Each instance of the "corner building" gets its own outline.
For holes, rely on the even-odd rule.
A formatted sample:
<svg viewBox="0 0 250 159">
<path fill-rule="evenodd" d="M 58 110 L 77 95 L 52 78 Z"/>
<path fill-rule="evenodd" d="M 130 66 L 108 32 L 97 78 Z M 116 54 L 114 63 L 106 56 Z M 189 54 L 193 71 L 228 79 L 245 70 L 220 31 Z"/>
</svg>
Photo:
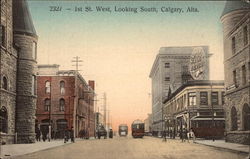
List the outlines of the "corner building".
<svg viewBox="0 0 250 159">
<path fill-rule="evenodd" d="M 205 60 L 203 64 L 204 68 L 202 75 L 199 80 L 205 80 L 209 79 L 209 62 L 208 57 L 210 56 L 209 51 L 209 46 L 180 46 L 178 47 L 162 47 L 157 55 L 152 67 L 149 77 L 152 79 L 152 132 L 154 136 L 161 135 L 164 128 L 163 113 L 162 114 L 163 106 L 163 101 L 170 93 L 175 91 L 182 85 L 188 81 L 195 79 L 191 76 L 190 68 L 191 70 L 190 60 L 191 56 L 199 50 L 201 51 L 203 55 Z"/>
<path fill-rule="evenodd" d="M 18 143 L 31 143 L 35 142 L 35 123 L 36 93 L 36 75 L 35 71 L 37 54 L 36 50 L 37 42 L 37 35 L 32 20 L 26 0 L 1 0 L 0 7 L 1 14 L 0 32 L 0 83 L 0 128 L 1 144 Z"/>
<path fill-rule="evenodd" d="M 221 17 L 221 21 L 223 25 L 224 53 L 225 86 L 226 90 L 225 95 L 226 125 L 226 141 L 236 143 L 249 144 L 250 138 L 250 76 L 250 35 L 250 4 L 244 1 L 229 1 L 226 3 L 225 8 Z"/>
<path fill-rule="evenodd" d="M 86 137 L 93 137 L 95 130 L 94 100 L 95 92 L 94 93 L 95 85 L 94 81 L 90 81 L 86 82 L 80 74 L 75 71 L 71 70 L 59 70 L 59 65 L 38 65 L 38 73 L 37 77 L 38 83 L 37 90 L 38 94 L 36 116 L 36 126 L 40 128 L 41 132 L 48 134 L 51 130 L 51 138 L 63 138 L 65 129 L 69 130 L 72 126 L 74 128 L 75 136 L 80 137 L 83 131 L 87 132 Z"/>
<path fill-rule="evenodd" d="M 169 136 L 174 137 L 179 135 L 185 129 L 189 131 L 192 128 L 196 136 L 200 138 L 223 138 L 224 136 L 225 124 L 224 111 L 223 107 L 224 103 L 224 81 L 204 80 L 193 80 L 195 81 L 190 81 L 183 85 L 170 95 L 164 102 L 165 103 L 164 108 L 165 130 Z"/>
</svg>

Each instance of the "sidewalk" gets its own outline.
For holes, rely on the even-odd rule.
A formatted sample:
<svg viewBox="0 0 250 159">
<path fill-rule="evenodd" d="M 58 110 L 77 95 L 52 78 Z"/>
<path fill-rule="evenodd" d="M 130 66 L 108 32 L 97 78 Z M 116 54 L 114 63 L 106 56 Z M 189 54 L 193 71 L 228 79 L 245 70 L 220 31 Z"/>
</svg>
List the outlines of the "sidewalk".
<svg viewBox="0 0 250 159">
<path fill-rule="evenodd" d="M 221 149 L 233 152 L 240 153 L 249 154 L 249 146 L 247 145 L 238 144 L 234 143 L 225 142 L 225 140 L 216 140 L 214 141 L 210 140 L 206 140 L 198 139 L 193 143 L 200 144 L 213 147 L 220 149 Z"/>
<path fill-rule="evenodd" d="M 1 145 L 0 152 L 0 158 L 4 159 L 9 158 L 14 156 L 18 156 L 27 154 L 31 153 L 56 147 L 70 144 L 71 142 L 64 143 L 64 141 L 62 140 L 53 140 L 49 142 L 48 141 L 44 142 L 43 141 L 34 143 L 32 144 L 15 144 L 5 145 Z"/>
</svg>

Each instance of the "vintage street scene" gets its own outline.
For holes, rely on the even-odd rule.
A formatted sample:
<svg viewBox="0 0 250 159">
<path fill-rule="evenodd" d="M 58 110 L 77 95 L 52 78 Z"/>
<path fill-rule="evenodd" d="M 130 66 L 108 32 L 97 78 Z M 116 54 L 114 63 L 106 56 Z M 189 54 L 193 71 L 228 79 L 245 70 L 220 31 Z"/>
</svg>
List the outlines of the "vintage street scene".
<svg viewBox="0 0 250 159">
<path fill-rule="evenodd" d="M 204 158 L 223 159 L 250 159 L 250 0 L 194 1 L 100 1 L 70 0 L 0 0 L 0 127 L 0 159 L 125 159 L 200 159 Z"/>
</svg>

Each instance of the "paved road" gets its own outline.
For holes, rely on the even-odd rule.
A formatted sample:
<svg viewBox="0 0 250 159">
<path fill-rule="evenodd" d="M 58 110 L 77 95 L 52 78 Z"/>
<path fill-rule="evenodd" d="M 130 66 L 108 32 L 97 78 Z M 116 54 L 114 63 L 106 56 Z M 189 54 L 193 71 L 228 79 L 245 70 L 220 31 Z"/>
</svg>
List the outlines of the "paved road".
<svg viewBox="0 0 250 159">
<path fill-rule="evenodd" d="M 167 142 L 163 142 L 161 139 L 149 137 L 145 137 L 142 139 L 134 139 L 130 137 L 117 137 L 113 139 L 90 140 L 78 141 L 76 143 L 70 144 L 47 150 L 42 151 L 27 155 L 23 156 L 15 157 L 21 159 L 245 159 L 246 155 L 239 154 L 217 150 L 213 148 L 197 144 L 189 143 L 181 143 L 180 140 L 168 140 Z"/>
</svg>

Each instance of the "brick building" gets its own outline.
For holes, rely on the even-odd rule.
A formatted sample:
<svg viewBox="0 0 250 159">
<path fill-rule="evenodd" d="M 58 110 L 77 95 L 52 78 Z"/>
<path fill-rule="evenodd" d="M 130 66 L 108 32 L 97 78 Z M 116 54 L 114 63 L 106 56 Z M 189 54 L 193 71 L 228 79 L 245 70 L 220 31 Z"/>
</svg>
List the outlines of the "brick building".
<svg viewBox="0 0 250 159">
<path fill-rule="evenodd" d="M 95 85 L 94 81 L 90 81 L 86 82 L 82 76 L 77 72 L 77 82 L 75 83 L 76 75 L 75 77 L 76 71 L 68 70 L 70 71 L 65 71 L 59 70 L 59 65 L 38 65 L 38 69 L 37 80 L 38 81 L 37 88 L 38 100 L 37 98 L 36 120 L 36 124 L 42 132 L 49 133 L 49 126 L 51 126 L 51 131 L 52 137 L 58 138 L 62 138 L 65 129 L 69 129 L 74 128 L 75 136 L 79 138 L 79 132 L 83 130 L 88 133 L 89 137 L 93 137 L 95 129 L 94 102 L 94 98 L 95 94 L 94 90 Z"/>
<path fill-rule="evenodd" d="M 0 44 L 0 106 L 0 133 L 1 143 L 31 143 L 35 142 L 35 120 L 36 94 L 35 88 L 36 80 L 35 65 L 36 67 L 36 54 L 37 36 L 32 20 L 26 0 L 1 0 L 0 3 Z"/>
<path fill-rule="evenodd" d="M 209 79 L 209 62 L 208 58 L 210 54 L 209 55 L 209 50 L 208 46 L 186 46 L 182 47 L 162 47 L 157 55 L 153 65 L 150 73 L 150 77 L 152 80 L 152 130 L 154 135 L 158 135 L 162 132 L 164 127 L 162 110 L 163 108 L 163 100 L 167 97 L 169 93 L 173 92 L 177 89 L 183 84 L 190 80 L 197 79 L 204 80 Z M 200 60 L 204 61 L 202 64 L 203 70 L 196 66 L 200 62 L 193 60 L 192 62 L 190 59 L 199 55 L 196 54 L 199 54 Z M 193 74 L 199 75 L 196 78 Z"/>
<path fill-rule="evenodd" d="M 250 140 L 250 78 L 250 25 L 250 4 L 246 2 L 242 1 L 228 1 L 225 6 L 225 8 L 221 17 L 221 21 L 223 25 L 224 43 L 224 59 L 225 81 L 226 94 L 225 95 L 226 123 L 226 141 L 231 142 L 247 144 Z"/>
<path fill-rule="evenodd" d="M 183 85 L 173 93 L 169 94 L 169 96 L 164 102 L 164 117 L 165 123 L 164 125 L 168 135 L 170 135 L 170 130 L 172 133 L 172 135 L 178 135 L 184 128 L 188 130 L 192 127 L 196 133 L 196 137 L 202 137 L 206 138 L 211 137 L 224 137 L 225 122 L 223 105 L 224 103 L 224 82 L 222 81 L 196 80 L 190 81 Z"/>
</svg>

